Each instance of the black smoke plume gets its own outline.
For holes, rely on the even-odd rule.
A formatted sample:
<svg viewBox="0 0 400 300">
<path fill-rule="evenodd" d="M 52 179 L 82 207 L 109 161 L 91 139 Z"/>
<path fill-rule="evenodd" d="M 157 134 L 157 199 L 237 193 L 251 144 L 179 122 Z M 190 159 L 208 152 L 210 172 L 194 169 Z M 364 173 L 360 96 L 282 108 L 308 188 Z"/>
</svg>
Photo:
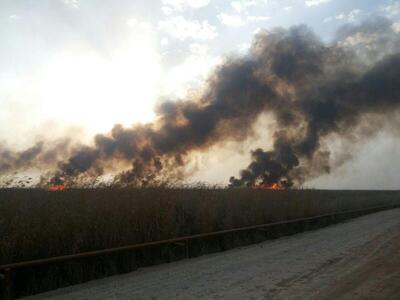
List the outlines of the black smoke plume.
<svg viewBox="0 0 400 300">
<path fill-rule="evenodd" d="M 94 176 L 101 175 L 119 166 L 130 165 L 130 169 L 116 175 L 115 180 L 121 184 L 140 186 L 153 183 L 161 179 L 181 179 L 186 175 L 185 168 L 194 151 L 205 151 L 211 146 L 230 140 L 241 142 L 253 134 L 255 121 L 263 112 L 274 118 L 273 149 L 266 151 L 259 149 L 252 151 L 252 161 L 246 169 L 241 171 L 239 178 L 230 177 L 230 186 L 248 186 L 277 183 L 285 187 L 301 185 L 306 179 L 330 171 L 329 152 L 322 144 L 323 139 L 335 134 L 345 137 L 352 135 L 357 127 L 370 119 L 389 118 L 400 106 L 400 37 L 392 28 L 391 22 L 381 17 L 362 24 L 343 27 L 332 44 L 325 44 L 311 31 L 303 25 L 285 29 L 280 28 L 261 32 L 255 36 L 249 53 L 242 57 L 232 57 L 216 68 L 207 81 L 203 90 L 191 98 L 164 102 L 156 108 L 157 118 L 155 122 L 126 128 L 116 124 L 110 133 L 95 136 L 93 146 L 81 146 L 68 149 L 68 158 L 57 161 L 57 169 L 49 182 L 56 184 L 63 182 L 76 185 L 75 179 L 85 175 Z M 43 142 L 17 155 L 10 152 L 3 154 L 0 163 L 0 171 L 21 169 L 27 161 L 29 165 L 40 164 L 44 149 L 48 149 Z"/>
</svg>

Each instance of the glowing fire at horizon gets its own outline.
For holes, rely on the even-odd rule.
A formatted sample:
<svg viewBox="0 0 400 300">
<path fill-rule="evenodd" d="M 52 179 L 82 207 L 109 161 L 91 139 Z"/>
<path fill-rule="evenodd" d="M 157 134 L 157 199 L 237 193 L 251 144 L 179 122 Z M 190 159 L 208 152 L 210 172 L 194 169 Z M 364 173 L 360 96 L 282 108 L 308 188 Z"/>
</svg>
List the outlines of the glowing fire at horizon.
<svg viewBox="0 0 400 300">
<path fill-rule="evenodd" d="M 54 192 L 61 191 L 65 190 L 65 185 L 61 184 L 57 185 L 54 185 L 49 187 L 48 190 L 49 191 Z"/>
<path fill-rule="evenodd" d="M 274 190 L 282 190 L 286 188 L 280 183 L 276 182 L 274 183 L 262 183 L 258 185 L 253 186 L 254 189 Z"/>
</svg>

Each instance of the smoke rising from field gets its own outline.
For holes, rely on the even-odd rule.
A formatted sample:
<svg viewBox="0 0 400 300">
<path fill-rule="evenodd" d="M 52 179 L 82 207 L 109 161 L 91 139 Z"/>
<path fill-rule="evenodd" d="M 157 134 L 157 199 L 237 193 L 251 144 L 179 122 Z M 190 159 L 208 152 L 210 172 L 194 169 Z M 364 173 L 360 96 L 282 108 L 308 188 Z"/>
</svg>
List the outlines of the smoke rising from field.
<svg viewBox="0 0 400 300">
<path fill-rule="evenodd" d="M 330 44 L 323 43 L 310 29 L 302 25 L 287 29 L 279 28 L 257 34 L 247 55 L 229 58 L 214 71 L 205 84 L 204 89 L 186 99 L 164 102 L 156 108 L 156 122 L 136 125 L 128 129 L 116 124 L 109 134 L 95 135 L 93 146 L 52 146 L 43 141 L 22 152 L 17 153 L 1 148 L 0 173 L 38 165 L 56 164 L 57 168 L 49 182 L 56 184 L 64 182 L 72 184 L 77 177 L 101 175 L 119 166 L 131 165 L 129 169 L 116 175 L 116 181 L 122 184 L 145 185 L 161 179 L 181 179 L 186 175 L 185 168 L 194 151 L 206 151 L 211 146 L 228 141 L 243 141 L 253 135 L 255 121 L 264 112 L 274 118 L 273 148 L 269 150 L 257 149 L 251 152 L 252 162 L 240 174 L 239 178 L 231 177 L 229 181 L 231 186 L 253 185 L 278 183 L 287 187 L 300 185 L 307 179 L 330 171 L 329 152 L 322 144 L 322 140 L 334 133 L 344 137 L 353 135 L 361 124 L 367 122 L 372 132 L 379 130 L 379 126 L 373 127 L 371 120 L 387 117 L 400 107 L 400 37 L 393 31 L 391 22 L 383 18 L 377 18 L 359 25 L 346 26 L 339 30 L 335 41 Z M 355 140 L 368 137 L 360 131 Z M 43 184 L 49 183 L 47 177 Z"/>
</svg>

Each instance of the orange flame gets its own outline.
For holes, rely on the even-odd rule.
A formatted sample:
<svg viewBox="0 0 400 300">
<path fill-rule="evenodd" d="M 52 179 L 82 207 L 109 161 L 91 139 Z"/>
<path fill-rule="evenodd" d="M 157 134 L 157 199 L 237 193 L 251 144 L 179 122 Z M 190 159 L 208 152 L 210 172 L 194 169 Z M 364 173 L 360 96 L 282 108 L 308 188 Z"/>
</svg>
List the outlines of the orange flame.
<svg viewBox="0 0 400 300">
<path fill-rule="evenodd" d="M 284 186 L 280 183 L 276 182 L 274 183 L 263 183 L 256 186 L 254 188 L 269 190 L 280 190 L 284 189 Z"/>
<path fill-rule="evenodd" d="M 65 190 L 65 185 L 61 184 L 57 185 L 54 185 L 49 187 L 48 190 L 49 191 L 54 192 L 58 191 L 62 191 Z"/>
</svg>

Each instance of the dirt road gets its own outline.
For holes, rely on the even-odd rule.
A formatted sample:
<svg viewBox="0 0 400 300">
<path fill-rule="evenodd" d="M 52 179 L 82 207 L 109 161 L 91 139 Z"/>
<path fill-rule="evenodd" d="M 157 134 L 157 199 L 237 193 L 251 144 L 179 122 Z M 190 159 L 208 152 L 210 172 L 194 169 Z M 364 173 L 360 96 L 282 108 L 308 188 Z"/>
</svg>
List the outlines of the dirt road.
<svg viewBox="0 0 400 300">
<path fill-rule="evenodd" d="M 95 281 L 31 297 L 29 299 L 142 299 L 360 299 L 400 299 L 400 209 L 394 209 L 358 218 L 345 223 L 272 241 L 215 254 L 169 264 L 147 268 L 128 274 Z"/>
</svg>

